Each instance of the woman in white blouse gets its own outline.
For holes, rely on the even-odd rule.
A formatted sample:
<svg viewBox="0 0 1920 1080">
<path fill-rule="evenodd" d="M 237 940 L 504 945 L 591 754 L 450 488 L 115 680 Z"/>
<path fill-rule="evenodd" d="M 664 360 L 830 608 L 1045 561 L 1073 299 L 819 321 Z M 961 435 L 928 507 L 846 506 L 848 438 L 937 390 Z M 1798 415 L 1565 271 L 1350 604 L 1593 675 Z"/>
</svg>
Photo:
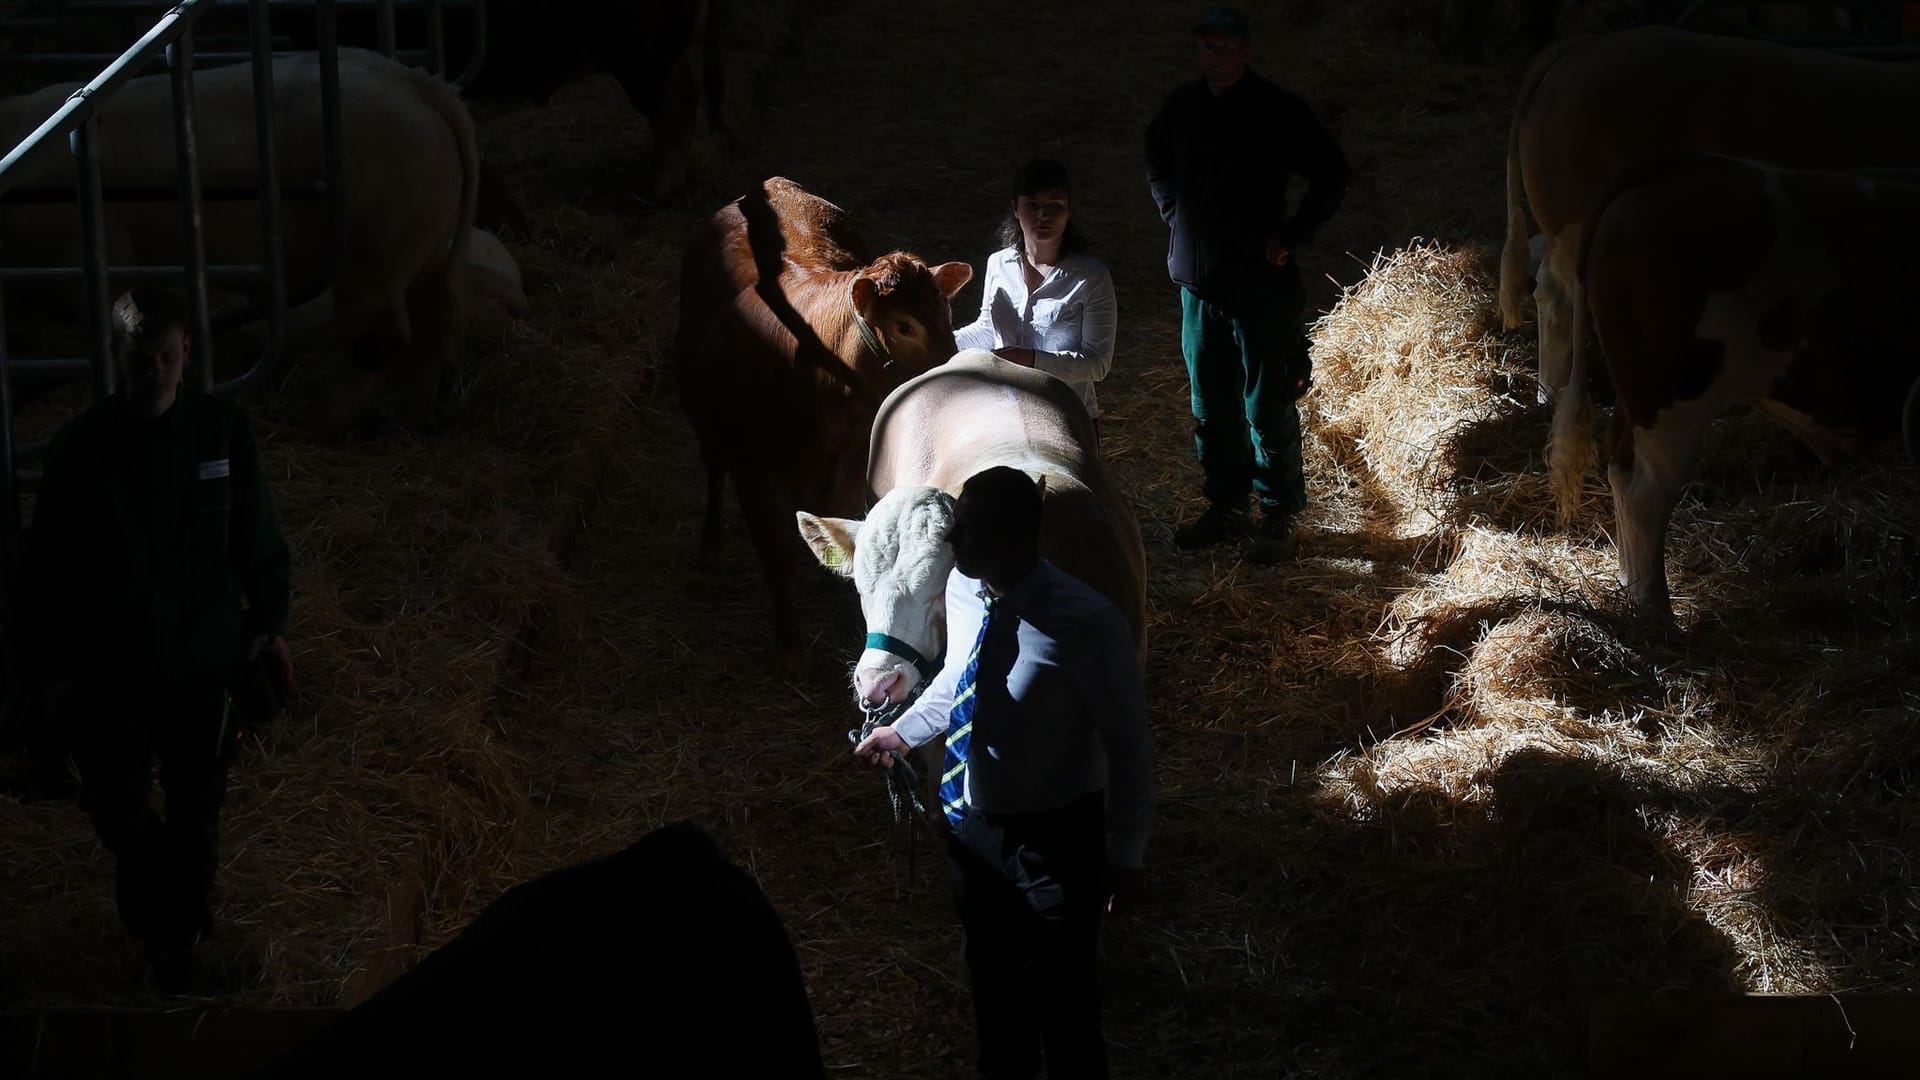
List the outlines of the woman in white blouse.
<svg viewBox="0 0 1920 1080">
<path fill-rule="evenodd" d="M 989 348 L 1002 358 L 1049 373 L 1073 387 L 1096 422 L 1100 414 L 1094 386 L 1111 371 L 1116 331 L 1116 301 L 1106 265 L 1084 251 L 1087 244 L 1072 218 L 1070 185 L 1064 165 L 1036 158 L 1017 172 L 1011 211 L 1000 232 L 1006 247 L 987 259 L 981 312 L 973 323 L 954 332 L 959 349 Z"/>
</svg>

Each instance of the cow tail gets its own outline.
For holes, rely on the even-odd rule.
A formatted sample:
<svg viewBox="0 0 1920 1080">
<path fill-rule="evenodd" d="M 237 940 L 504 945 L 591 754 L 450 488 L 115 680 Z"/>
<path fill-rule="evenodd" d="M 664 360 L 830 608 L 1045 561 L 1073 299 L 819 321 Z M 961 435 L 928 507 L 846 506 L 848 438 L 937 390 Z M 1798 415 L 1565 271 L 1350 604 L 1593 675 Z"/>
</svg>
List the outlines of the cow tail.
<svg viewBox="0 0 1920 1080">
<path fill-rule="evenodd" d="M 1594 462 L 1591 403 L 1588 392 L 1587 354 L 1588 349 L 1586 285 L 1584 262 L 1573 286 L 1572 355 L 1568 380 L 1556 399 L 1547 450 L 1556 503 L 1557 519 L 1562 528 L 1569 526 L 1581 500 L 1585 477 Z"/>
<path fill-rule="evenodd" d="M 452 328 L 465 326 L 465 308 L 468 300 L 467 273 L 480 188 L 480 165 L 476 131 L 471 115 L 453 86 L 441 79 L 422 72 L 415 72 L 421 96 L 428 105 L 441 115 L 455 139 L 461 170 L 455 233 L 449 246 L 446 283 Z"/>
<path fill-rule="evenodd" d="M 1504 328 L 1511 330 L 1519 327 L 1523 322 L 1522 295 L 1529 267 L 1528 232 L 1527 216 L 1522 203 L 1523 186 L 1518 149 L 1518 138 L 1523 112 L 1517 108 L 1510 127 L 1506 167 L 1506 234 L 1500 265 L 1498 298 L 1499 310 Z"/>
<path fill-rule="evenodd" d="M 1506 163 L 1506 214 L 1507 228 L 1500 264 L 1498 306 L 1505 329 L 1517 329 L 1524 321 L 1523 299 L 1530 267 L 1528 215 L 1523 201 L 1525 193 L 1520 161 L 1519 144 L 1522 125 L 1533 104 L 1539 84 L 1557 61 L 1589 38 L 1575 36 L 1545 50 L 1531 67 L 1523 83 L 1510 123 Z"/>
</svg>

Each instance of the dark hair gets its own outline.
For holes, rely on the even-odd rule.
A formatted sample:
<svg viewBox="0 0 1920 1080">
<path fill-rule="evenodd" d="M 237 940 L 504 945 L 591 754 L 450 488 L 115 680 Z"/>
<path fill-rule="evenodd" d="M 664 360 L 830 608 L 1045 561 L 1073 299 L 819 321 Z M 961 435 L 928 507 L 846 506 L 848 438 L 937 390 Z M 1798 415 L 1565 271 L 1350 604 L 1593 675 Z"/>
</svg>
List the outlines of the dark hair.
<svg viewBox="0 0 1920 1080">
<path fill-rule="evenodd" d="M 1012 195 L 1016 203 L 1019 197 L 1057 189 L 1067 191 L 1071 200 L 1071 186 L 1065 166 L 1055 160 L 1036 158 L 1030 160 L 1015 173 Z M 1077 214 L 1070 208 L 1070 215 L 1062 237 L 1061 251 L 1063 255 L 1081 252 L 1089 247 Z M 999 238 L 1003 246 L 1024 250 L 1024 236 L 1016 214 L 1010 210 L 1000 228 Z"/>
<path fill-rule="evenodd" d="M 1246 13 L 1232 6 L 1218 6 L 1208 9 L 1191 29 L 1196 35 L 1219 34 L 1245 41 L 1251 41 L 1251 20 Z"/>
<path fill-rule="evenodd" d="M 150 287 L 136 287 L 120 296 L 112 307 L 112 327 L 116 353 L 123 355 L 130 347 L 157 343 L 173 330 L 187 331 L 187 314 L 185 305 L 176 294 L 168 290 Z"/>
<path fill-rule="evenodd" d="M 1024 544 L 1036 542 L 1041 531 L 1042 499 L 1039 487 L 1029 475 L 1021 470 L 1005 466 L 997 466 L 975 474 L 965 481 L 960 497 L 969 504 L 969 517 L 988 526 L 1001 537 Z"/>
</svg>

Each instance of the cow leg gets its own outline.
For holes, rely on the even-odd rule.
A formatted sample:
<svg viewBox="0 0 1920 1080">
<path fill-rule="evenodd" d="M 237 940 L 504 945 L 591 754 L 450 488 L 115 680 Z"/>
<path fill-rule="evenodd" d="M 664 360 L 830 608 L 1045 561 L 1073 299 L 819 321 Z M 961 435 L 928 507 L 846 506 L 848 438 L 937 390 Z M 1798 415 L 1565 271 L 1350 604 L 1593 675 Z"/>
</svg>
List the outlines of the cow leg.
<svg viewBox="0 0 1920 1080">
<path fill-rule="evenodd" d="M 724 464 L 708 455 L 704 461 L 707 480 L 707 495 L 700 544 L 700 565 L 709 570 L 717 569 L 720 565 L 724 536 L 722 518 L 727 470 Z"/>
<path fill-rule="evenodd" d="M 459 280 L 454 267 L 444 265 L 421 276 L 410 288 L 407 295 L 408 312 L 412 328 L 407 350 L 411 371 L 400 415 L 401 425 L 417 429 L 430 418 L 439 391 L 441 375 L 460 348 L 462 303 L 456 290 Z"/>
<path fill-rule="evenodd" d="M 1670 416 L 1650 429 L 1633 427 L 1616 411 L 1609 478 L 1613 493 L 1620 580 L 1634 604 L 1659 617 L 1670 615 L 1670 595 L 1665 570 L 1664 547 L 1672 512 L 1696 465 L 1703 424 Z"/>
<path fill-rule="evenodd" d="M 1536 280 L 1535 299 L 1538 330 L 1539 385 L 1536 399 L 1542 404 L 1551 402 L 1565 384 L 1570 372 L 1572 334 L 1581 330 L 1573 326 L 1572 288 L 1576 276 L 1580 229 L 1570 227 L 1548 238 Z"/>
<path fill-rule="evenodd" d="M 350 337 L 339 367 L 335 386 L 325 401 L 315 407 L 306 426 L 319 438 L 328 439 L 336 437 L 369 412 L 384 383 L 397 351 L 407 345 L 409 330 L 403 315 L 391 308 L 371 315 Z"/>
<path fill-rule="evenodd" d="M 733 470 L 735 488 L 749 534 L 763 569 L 773 610 L 776 651 L 782 663 L 789 663 L 797 657 L 799 636 L 792 603 L 792 565 L 783 542 L 789 538 L 793 511 L 789 507 L 783 519 L 776 505 L 775 486 L 764 474 L 746 469 Z"/>
<path fill-rule="evenodd" d="M 691 65 L 684 57 L 676 59 L 665 73 L 622 70 L 619 79 L 631 103 L 648 119 L 653 135 L 653 159 L 649 189 L 649 200 L 658 203 L 679 189 L 685 180 L 691 156 L 693 133 L 699 102 L 699 81 Z M 659 89 L 649 84 L 659 79 Z"/>
</svg>

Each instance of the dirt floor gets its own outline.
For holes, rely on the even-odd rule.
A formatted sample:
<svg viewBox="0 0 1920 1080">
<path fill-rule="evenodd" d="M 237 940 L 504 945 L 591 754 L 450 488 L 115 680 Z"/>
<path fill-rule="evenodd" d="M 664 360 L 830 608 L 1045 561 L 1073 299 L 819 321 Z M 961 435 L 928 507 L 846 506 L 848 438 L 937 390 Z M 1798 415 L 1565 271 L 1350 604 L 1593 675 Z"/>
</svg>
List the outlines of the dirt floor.
<svg viewBox="0 0 1920 1080">
<path fill-rule="evenodd" d="M 970 1076 L 971 1031 L 957 925 L 939 867 L 923 841 L 912 878 L 878 778 L 847 755 L 848 671 L 862 631 L 851 587 L 808 566 L 799 611 L 815 632 L 802 672 L 776 675 L 757 565 L 733 509 L 725 569 L 704 574 L 693 560 L 705 482 L 666 373 L 679 245 L 693 223 L 766 174 L 786 175 L 848 209 L 873 243 L 976 264 L 991 250 L 1012 169 L 1033 153 L 1061 158 L 1076 176 L 1076 212 L 1115 275 L 1123 332 L 1113 375 L 1101 388 L 1107 451 L 1144 524 L 1150 563 L 1150 703 L 1162 784 L 1150 899 L 1107 929 L 1107 1024 L 1118 1077 L 1547 1076 L 1577 1072 L 1586 1002 L 1602 991 L 1698 987 L 1810 992 L 1913 989 L 1920 942 L 1907 864 L 1920 842 L 1909 808 L 1920 690 L 1912 631 L 1920 573 L 1914 472 L 1888 453 L 1836 477 L 1786 438 L 1743 418 L 1728 424 L 1674 526 L 1678 627 L 1664 632 L 1634 622 L 1614 592 L 1602 480 L 1570 532 L 1557 529 L 1540 458 L 1546 414 L 1532 403 L 1530 335 L 1496 333 L 1490 311 L 1508 114 L 1525 55 L 1503 37 L 1490 67 L 1460 66 L 1399 25 L 1306 4 L 1249 4 L 1266 39 L 1255 66 L 1304 95 L 1333 126 L 1359 172 L 1345 207 L 1302 259 L 1319 308 L 1307 540 L 1297 563 L 1268 569 L 1169 548 L 1170 529 L 1200 500 L 1164 233 L 1144 189 L 1141 132 L 1163 93 L 1193 73 L 1185 4 L 924 4 L 743 2 L 728 48 L 735 149 L 701 148 L 690 190 L 658 208 L 638 197 L 651 140 L 606 78 L 576 83 L 546 107 L 477 108 L 486 155 L 515 187 L 538 235 L 516 245 L 534 312 L 478 318 L 460 408 L 444 433 L 317 449 L 276 436 L 286 399 L 258 403 L 297 575 L 292 642 L 302 686 L 291 714 L 241 757 L 228 807 L 219 952 L 251 971 L 245 1003 L 331 1003 L 390 946 L 408 957 L 449 938 L 512 882 L 618 847 L 671 819 L 699 821 L 762 883 L 793 934 L 833 1076 Z M 4 800 L 0 817 L 0 999 L 26 1004 L 147 1002 L 113 913 L 110 865 L 72 803 Z M 388 913 L 419 900 L 418 941 Z M 961 321 L 978 307 L 977 283 L 954 302 Z"/>
</svg>

